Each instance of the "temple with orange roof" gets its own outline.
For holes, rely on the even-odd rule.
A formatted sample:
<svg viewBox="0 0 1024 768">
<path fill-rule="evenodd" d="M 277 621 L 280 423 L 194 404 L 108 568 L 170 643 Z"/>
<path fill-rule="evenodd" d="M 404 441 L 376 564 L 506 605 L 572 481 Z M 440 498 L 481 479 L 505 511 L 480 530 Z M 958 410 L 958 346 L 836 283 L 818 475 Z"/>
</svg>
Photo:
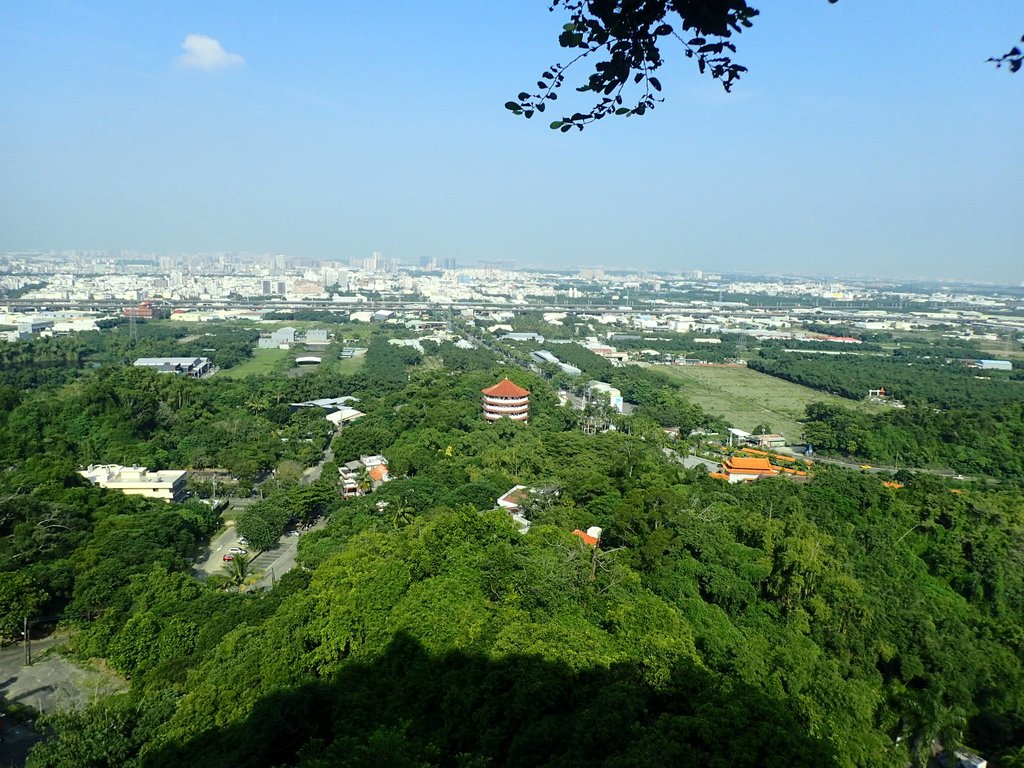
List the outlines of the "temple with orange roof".
<svg viewBox="0 0 1024 768">
<path fill-rule="evenodd" d="M 711 476 L 717 479 L 724 479 L 731 483 L 756 480 L 762 478 L 782 475 L 806 477 L 806 472 L 788 467 L 781 467 L 773 465 L 768 457 L 748 457 L 735 455 L 727 457 L 717 472 L 712 472 Z"/>
<path fill-rule="evenodd" d="M 506 377 L 499 383 L 489 388 L 481 390 L 483 396 L 482 403 L 484 418 L 491 422 L 504 418 L 526 422 L 529 417 L 529 391 L 517 385 Z"/>
</svg>

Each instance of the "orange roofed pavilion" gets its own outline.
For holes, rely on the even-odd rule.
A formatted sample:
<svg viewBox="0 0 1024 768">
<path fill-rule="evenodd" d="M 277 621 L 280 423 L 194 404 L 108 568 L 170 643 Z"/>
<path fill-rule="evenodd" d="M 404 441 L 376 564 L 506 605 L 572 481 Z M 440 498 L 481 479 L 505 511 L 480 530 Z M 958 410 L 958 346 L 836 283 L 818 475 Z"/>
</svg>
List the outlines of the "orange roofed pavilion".
<svg viewBox="0 0 1024 768">
<path fill-rule="evenodd" d="M 730 483 L 742 481 L 754 480 L 760 477 L 771 477 L 779 474 L 779 469 L 771 464 L 769 458 L 759 457 L 749 457 L 731 456 L 724 461 L 720 471 L 727 476 Z"/>
<path fill-rule="evenodd" d="M 765 477 L 772 477 L 780 475 L 800 476 L 806 477 L 806 471 L 785 467 L 780 467 L 772 464 L 769 458 L 762 457 L 729 456 L 721 465 L 718 471 L 710 474 L 717 479 L 725 479 L 732 483 L 743 481 L 750 481 Z"/>
<path fill-rule="evenodd" d="M 495 421 L 502 418 L 507 418 L 517 421 L 527 421 L 529 416 L 529 391 L 517 385 L 506 377 L 499 383 L 486 389 L 481 390 L 483 396 L 482 403 L 484 417 L 489 421 Z"/>
</svg>

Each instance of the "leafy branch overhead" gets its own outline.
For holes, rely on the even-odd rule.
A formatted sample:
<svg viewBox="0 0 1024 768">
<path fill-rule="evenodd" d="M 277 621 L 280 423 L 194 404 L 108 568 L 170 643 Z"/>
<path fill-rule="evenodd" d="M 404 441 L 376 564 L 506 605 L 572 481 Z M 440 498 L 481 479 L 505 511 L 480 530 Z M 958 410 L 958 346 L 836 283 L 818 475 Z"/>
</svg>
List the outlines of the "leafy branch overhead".
<svg viewBox="0 0 1024 768">
<path fill-rule="evenodd" d="M 1019 46 L 1014 46 L 1010 51 L 1001 56 L 988 59 L 989 62 L 995 63 L 997 68 L 1002 67 L 1005 63 L 1012 74 L 1019 71 L 1024 63 L 1024 53 Z M 1021 43 L 1024 44 L 1024 36 L 1021 36 Z"/>
<path fill-rule="evenodd" d="M 661 84 L 654 73 L 664 64 L 661 49 L 663 40 L 672 39 L 682 45 L 686 57 L 695 60 L 700 71 L 720 81 L 727 92 L 746 69 L 730 58 L 737 49 L 729 38 L 752 24 L 751 19 L 759 13 L 743 0 L 721 0 L 717 2 L 699 2 L 695 0 L 554 0 L 549 10 L 565 7 L 571 17 L 559 36 L 560 46 L 579 52 L 566 64 L 555 64 L 543 73 L 536 93 L 522 92 L 505 106 L 515 113 L 530 118 L 537 112 L 544 112 L 548 102 L 556 100 L 558 89 L 564 85 L 567 71 L 582 59 L 599 57 L 585 83 L 575 90 L 596 94 L 600 100 L 587 112 L 578 112 L 553 122 L 550 127 L 566 131 L 583 126 L 609 115 L 642 115 L 660 101 Z M 624 93 L 632 85 L 642 89 L 637 98 L 627 103 Z"/>
<path fill-rule="evenodd" d="M 531 118 L 537 113 L 543 113 L 565 84 L 568 71 L 582 60 L 594 61 L 591 71 L 577 91 L 594 94 L 597 100 L 589 111 L 566 114 L 550 123 L 550 127 L 564 132 L 587 125 L 610 115 L 627 116 L 642 115 L 662 101 L 662 86 L 655 74 L 665 62 L 661 49 L 665 42 L 680 46 L 684 57 L 694 60 L 700 73 L 710 75 L 728 92 L 748 69 L 732 59 L 737 49 L 732 37 L 751 25 L 759 12 L 744 0 L 552 0 L 549 10 L 565 9 L 570 18 L 559 35 L 559 45 L 576 53 L 566 64 L 556 63 L 544 71 L 533 92 L 523 91 L 504 106 L 515 114 Z M 1021 67 L 1021 51 L 1016 47 L 1002 57 L 988 60 L 999 66 L 1005 63 L 1013 73 Z"/>
</svg>

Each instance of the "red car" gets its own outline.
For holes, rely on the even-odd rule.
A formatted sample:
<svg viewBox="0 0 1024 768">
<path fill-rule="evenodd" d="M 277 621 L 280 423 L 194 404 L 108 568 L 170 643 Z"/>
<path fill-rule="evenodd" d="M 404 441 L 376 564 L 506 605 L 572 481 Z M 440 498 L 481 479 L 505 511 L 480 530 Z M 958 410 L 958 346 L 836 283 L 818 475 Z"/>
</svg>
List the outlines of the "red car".
<svg viewBox="0 0 1024 768">
<path fill-rule="evenodd" d="M 224 562 L 233 561 L 236 557 L 232 554 L 225 554 L 222 559 Z"/>
</svg>

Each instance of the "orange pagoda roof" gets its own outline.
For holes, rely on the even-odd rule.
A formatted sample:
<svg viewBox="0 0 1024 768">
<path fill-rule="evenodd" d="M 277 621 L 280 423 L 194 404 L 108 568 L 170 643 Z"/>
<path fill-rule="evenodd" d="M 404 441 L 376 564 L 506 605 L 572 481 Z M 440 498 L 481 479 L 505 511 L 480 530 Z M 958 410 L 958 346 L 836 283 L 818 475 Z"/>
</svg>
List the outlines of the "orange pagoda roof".
<svg viewBox="0 0 1024 768">
<path fill-rule="evenodd" d="M 495 397 L 517 398 L 526 396 L 531 393 L 527 390 L 520 387 L 506 377 L 499 383 L 489 388 L 481 390 L 484 395 Z"/>
</svg>

